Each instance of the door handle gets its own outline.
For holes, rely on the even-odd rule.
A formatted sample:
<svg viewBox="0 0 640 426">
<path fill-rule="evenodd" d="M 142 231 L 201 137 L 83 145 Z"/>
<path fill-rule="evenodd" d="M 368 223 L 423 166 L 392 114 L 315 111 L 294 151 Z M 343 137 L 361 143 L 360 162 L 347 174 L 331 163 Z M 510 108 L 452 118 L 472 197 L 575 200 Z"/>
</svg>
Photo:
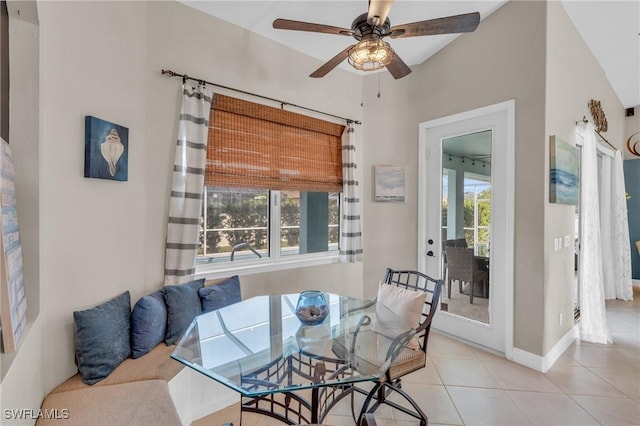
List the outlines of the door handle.
<svg viewBox="0 0 640 426">
<path fill-rule="evenodd" d="M 434 252 L 433 254 L 433 250 L 432 252 L 431 250 L 427 252 L 426 255 L 431 257 L 435 257 Z"/>
</svg>

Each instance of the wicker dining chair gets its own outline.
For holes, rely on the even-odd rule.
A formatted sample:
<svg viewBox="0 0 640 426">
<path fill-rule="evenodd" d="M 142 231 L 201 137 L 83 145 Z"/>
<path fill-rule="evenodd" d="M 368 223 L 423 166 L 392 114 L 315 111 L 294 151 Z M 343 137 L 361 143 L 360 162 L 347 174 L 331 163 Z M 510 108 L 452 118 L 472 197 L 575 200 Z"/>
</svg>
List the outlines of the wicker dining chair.
<svg viewBox="0 0 640 426">
<path fill-rule="evenodd" d="M 415 401 L 405 392 L 401 388 L 401 377 L 425 367 L 427 346 L 432 321 L 439 302 L 443 281 L 432 278 L 418 271 L 386 269 L 383 285 L 391 285 L 414 291 L 425 292 L 425 304 L 417 330 L 417 335 L 419 339 L 419 349 L 415 350 L 404 348 L 399 354 L 384 375 L 377 381 L 372 389 L 368 392 L 358 389 L 354 389 L 367 395 L 358 418 L 358 424 L 361 422 L 365 413 L 373 413 L 382 404 L 386 404 L 411 416 L 420 420 L 420 426 L 427 426 L 427 417 Z M 413 411 L 390 400 L 386 397 L 393 391 L 398 393 L 413 407 Z M 373 401 L 373 405 L 369 406 Z"/>
<path fill-rule="evenodd" d="M 447 283 L 448 267 L 448 263 L 446 253 L 446 247 L 458 247 L 467 248 L 468 246 L 467 242 L 465 238 L 460 238 L 458 239 L 451 239 L 443 240 L 443 256 L 442 254 L 443 260 L 443 281 Z M 449 296 L 450 298 L 450 293 Z"/>
<path fill-rule="evenodd" d="M 479 283 L 483 286 L 483 294 L 487 294 L 486 290 L 488 285 L 488 271 L 480 268 L 474 257 L 473 249 L 469 248 L 451 247 L 445 248 L 447 258 L 448 268 L 447 282 L 448 292 L 448 297 L 451 298 L 451 281 L 457 280 L 459 284 L 459 290 L 462 295 L 462 282 L 469 283 L 470 303 L 473 304 L 473 300 L 476 284 Z"/>
</svg>

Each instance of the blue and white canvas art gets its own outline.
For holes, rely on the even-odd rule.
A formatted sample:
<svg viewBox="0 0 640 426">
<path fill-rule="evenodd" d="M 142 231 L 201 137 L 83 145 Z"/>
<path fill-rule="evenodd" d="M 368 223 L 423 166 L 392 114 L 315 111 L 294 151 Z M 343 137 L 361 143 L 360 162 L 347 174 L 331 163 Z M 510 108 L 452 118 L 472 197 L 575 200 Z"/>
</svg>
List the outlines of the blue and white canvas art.
<svg viewBox="0 0 640 426">
<path fill-rule="evenodd" d="M 85 116 L 85 157 L 84 176 L 86 177 L 124 181 L 128 181 L 128 128 L 91 116 Z"/>
<path fill-rule="evenodd" d="M 579 201 L 579 161 L 577 148 L 569 144 L 554 136 L 550 136 L 550 172 L 549 201 L 552 203 L 572 205 L 577 205 Z"/>
<path fill-rule="evenodd" d="M 404 165 L 377 165 L 375 168 L 375 193 L 374 198 L 376 202 L 405 202 L 405 176 Z"/>
</svg>

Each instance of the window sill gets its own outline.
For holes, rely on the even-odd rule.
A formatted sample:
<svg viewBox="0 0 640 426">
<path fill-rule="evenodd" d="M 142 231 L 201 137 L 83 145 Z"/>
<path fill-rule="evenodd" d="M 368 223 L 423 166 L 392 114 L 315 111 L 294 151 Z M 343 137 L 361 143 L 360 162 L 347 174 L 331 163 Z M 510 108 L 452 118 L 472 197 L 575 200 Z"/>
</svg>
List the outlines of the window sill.
<svg viewBox="0 0 640 426">
<path fill-rule="evenodd" d="M 246 275 L 284 270 L 338 263 L 338 253 L 333 253 L 329 255 L 315 256 L 299 256 L 289 259 L 279 259 L 278 261 L 268 260 L 261 262 L 249 262 L 245 263 L 217 265 L 205 264 L 196 266 L 196 270 L 195 279 L 204 278 L 209 279 L 224 278 L 236 274 Z"/>
</svg>

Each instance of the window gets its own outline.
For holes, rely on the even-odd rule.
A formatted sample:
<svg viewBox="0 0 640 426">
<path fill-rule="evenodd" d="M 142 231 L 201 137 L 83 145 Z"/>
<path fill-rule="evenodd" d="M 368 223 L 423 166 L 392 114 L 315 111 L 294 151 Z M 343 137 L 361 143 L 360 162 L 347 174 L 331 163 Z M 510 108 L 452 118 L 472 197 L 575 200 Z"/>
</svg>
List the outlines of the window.
<svg viewBox="0 0 640 426">
<path fill-rule="evenodd" d="M 270 107 L 216 94 L 212 106 L 207 153 L 203 210 L 201 215 L 198 264 L 226 268 L 249 264 L 272 264 L 301 258 L 334 256 L 338 254 L 340 197 L 342 186 L 341 136 L 345 126 Z"/>
<path fill-rule="evenodd" d="M 474 248 L 474 254 L 482 256 L 488 256 L 490 247 L 490 235 L 491 203 L 491 187 L 490 182 L 485 181 L 483 177 L 468 177 L 465 172 L 464 187 L 464 233 L 468 246 Z"/>
</svg>

